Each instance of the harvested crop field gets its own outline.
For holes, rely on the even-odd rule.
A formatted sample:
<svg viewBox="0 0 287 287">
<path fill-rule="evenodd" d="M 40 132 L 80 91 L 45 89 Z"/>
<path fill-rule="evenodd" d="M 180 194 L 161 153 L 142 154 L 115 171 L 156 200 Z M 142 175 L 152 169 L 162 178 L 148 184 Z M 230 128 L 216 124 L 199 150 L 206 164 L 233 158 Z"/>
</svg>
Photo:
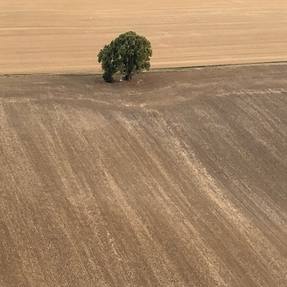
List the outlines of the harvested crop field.
<svg viewBox="0 0 287 287">
<path fill-rule="evenodd" d="M 143 74 L 130 83 L 104 84 L 98 76 L 49 76 L 37 75 L 0 77 L 0 162 L 0 287 L 28 286 L 191 286 L 286 287 L 287 281 L 287 65 L 261 65 L 255 66 L 198 69 L 176 72 Z"/>
<path fill-rule="evenodd" d="M 281 61 L 287 59 L 287 0 L 204 0 L 113 0 L 107 1 L 85 0 L 1 0 L 0 5 L 0 73 L 63 72 L 94 72 L 100 70 L 97 65 L 96 56 L 100 48 L 120 33 L 132 30 L 144 35 L 151 40 L 154 50 L 153 67 L 171 67 L 213 64 L 264 62 L 269 61 Z"/>
</svg>

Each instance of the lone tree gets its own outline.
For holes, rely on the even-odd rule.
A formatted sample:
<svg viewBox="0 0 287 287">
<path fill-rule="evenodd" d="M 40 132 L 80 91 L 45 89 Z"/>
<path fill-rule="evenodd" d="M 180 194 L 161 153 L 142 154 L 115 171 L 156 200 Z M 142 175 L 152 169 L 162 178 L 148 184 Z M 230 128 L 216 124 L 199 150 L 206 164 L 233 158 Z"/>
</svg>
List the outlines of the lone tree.
<svg viewBox="0 0 287 287">
<path fill-rule="evenodd" d="M 98 62 L 101 63 L 104 72 L 103 77 L 106 82 L 113 82 L 113 75 L 118 72 L 123 76 L 123 79 L 129 81 L 135 73 L 145 70 L 149 70 L 150 66 L 150 58 L 152 55 L 152 51 L 151 44 L 145 37 L 137 35 L 135 32 L 131 31 L 120 35 L 108 45 L 107 45 L 99 52 L 98 57 Z"/>
</svg>

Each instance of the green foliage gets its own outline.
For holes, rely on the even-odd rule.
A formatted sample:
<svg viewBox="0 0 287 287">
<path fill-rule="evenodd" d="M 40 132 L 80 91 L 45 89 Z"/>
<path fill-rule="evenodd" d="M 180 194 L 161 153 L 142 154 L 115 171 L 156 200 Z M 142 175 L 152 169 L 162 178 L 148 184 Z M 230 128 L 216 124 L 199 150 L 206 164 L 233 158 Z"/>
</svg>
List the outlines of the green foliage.
<svg viewBox="0 0 287 287">
<path fill-rule="evenodd" d="M 151 43 L 144 37 L 138 35 L 134 32 L 131 31 L 120 35 L 108 45 L 107 45 L 99 52 L 98 57 L 98 62 L 101 63 L 104 72 L 103 77 L 106 82 L 113 82 L 113 75 L 118 72 L 122 75 L 124 80 L 131 80 L 133 75 L 137 72 L 145 70 L 149 70 L 150 66 L 150 58 L 152 55 Z"/>
</svg>

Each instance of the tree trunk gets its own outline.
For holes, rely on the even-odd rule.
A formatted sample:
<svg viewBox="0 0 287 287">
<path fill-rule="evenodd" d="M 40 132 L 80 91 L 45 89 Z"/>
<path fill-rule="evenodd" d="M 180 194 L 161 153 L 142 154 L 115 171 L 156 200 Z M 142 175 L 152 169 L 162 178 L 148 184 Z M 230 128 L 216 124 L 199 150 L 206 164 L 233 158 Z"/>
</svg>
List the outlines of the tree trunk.
<svg viewBox="0 0 287 287">
<path fill-rule="evenodd" d="M 127 73 L 124 77 L 124 80 L 129 81 L 132 79 L 132 75 L 130 72 L 128 75 Z"/>
</svg>

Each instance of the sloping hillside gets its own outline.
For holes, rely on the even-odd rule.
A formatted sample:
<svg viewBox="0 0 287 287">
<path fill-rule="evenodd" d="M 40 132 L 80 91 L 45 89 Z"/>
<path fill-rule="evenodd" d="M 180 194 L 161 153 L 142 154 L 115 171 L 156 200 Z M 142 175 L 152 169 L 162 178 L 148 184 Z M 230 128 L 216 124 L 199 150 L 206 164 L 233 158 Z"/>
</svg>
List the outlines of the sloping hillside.
<svg viewBox="0 0 287 287">
<path fill-rule="evenodd" d="M 269 66 L 210 68 L 178 72 L 144 74 L 131 83 L 104 84 L 100 79 L 93 76 L 16 76 L 0 78 L 0 283 L 1 287 L 22 286 L 200 286 L 204 287 L 225 286 L 241 286 L 286 287 L 287 248 L 287 65 Z"/>
</svg>

